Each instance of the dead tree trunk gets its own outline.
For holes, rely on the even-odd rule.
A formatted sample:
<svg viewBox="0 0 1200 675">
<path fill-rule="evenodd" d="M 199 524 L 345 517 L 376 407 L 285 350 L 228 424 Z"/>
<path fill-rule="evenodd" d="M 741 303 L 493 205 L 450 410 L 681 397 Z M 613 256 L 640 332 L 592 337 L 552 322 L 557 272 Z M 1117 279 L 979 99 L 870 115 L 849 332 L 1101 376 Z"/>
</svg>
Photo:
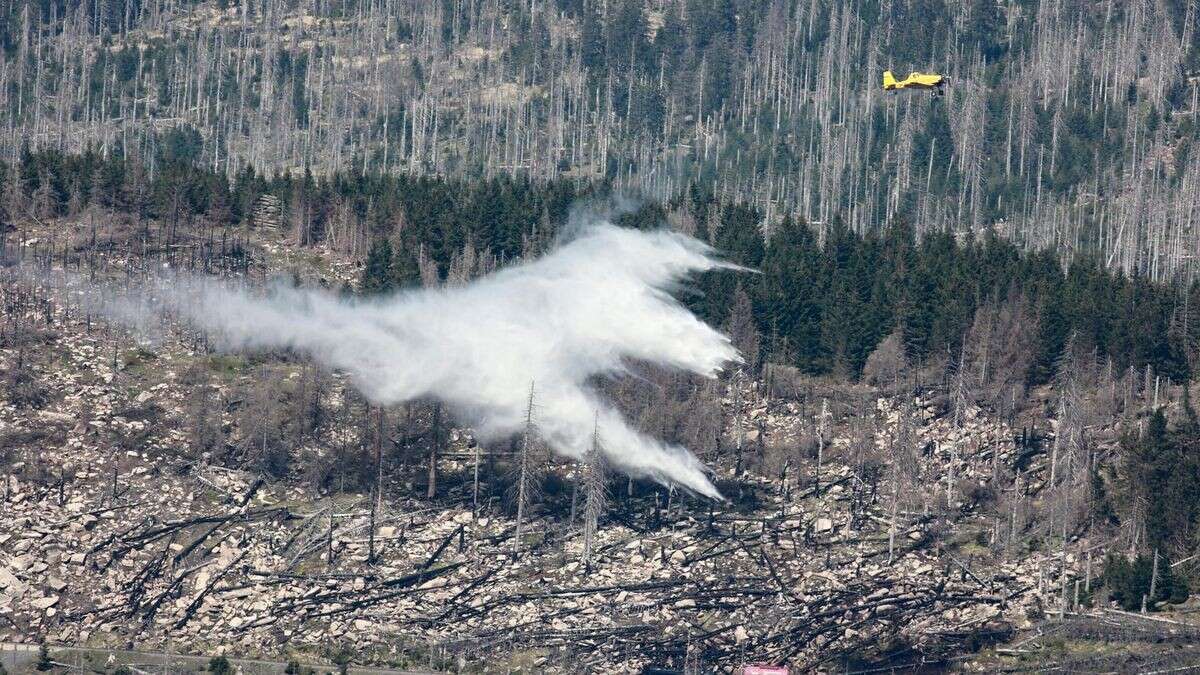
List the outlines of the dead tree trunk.
<svg viewBox="0 0 1200 675">
<path fill-rule="evenodd" d="M 519 453 L 518 462 L 517 511 L 513 551 L 514 555 L 520 551 L 523 523 L 533 487 L 531 474 L 532 466 L 531 446 L 533 441 L 533 419 L 534 385 L 531 381 L 527 405 L 527 413 L 522 445 Z"/>
<path fill-rule="evenodd" d="M 384 421 L 383 416 L 383 410 L 382 406 L 377 409 L 377 424 L 375 442 L 376 464 L 376 474 L 374 484 L 374 493 L 371 505 L 369 529 L 369 541 L 368 564 L 373 564 L 376 559 L 375 537 L 378 514 L 382 506 L 382 442 Z"/>
<path fill-rule="evenodd" d="M 473 512 L 473 517 L 478 517 L 479 505 L 479 485 L 480 463 L 480 457 L 481 449 L 477 441 L 474 448 L 473 467 L 473 490 L 472 494 Z"/>
<path fill-rule="evenodd" d="M 598 527 L 599 518 L 605 509 L 607 500 L 606 485 L 606 473 L 598 436 L 598 424 L 595 424 L 593 432 L 592 445 L 585 458 L 585 496 L 583 561 L 586 569 L 590 572 L 594 540 Z"/>
<path fill-rule="evenodd" d="M 814 483 L 814 490 L 815 494 L 820 495 L 820 485 L 821 471 L 824 457 L 825 435 L 827 431 L 827 422 L 830 415 L 829 407 L 827 398 L 822 398 L 822 405 L 817 426 L 817 438 L 818 446 L 817 459 Z"/>
<path fill-rule="evenodd" d="M 334 549 L 333 545 L 334 535 L 334 516 L 335 504 L 331 501 L 328 517 L 327 557 L 327 567 L 332 568 L 334 556 Z"/>
<path fill-rule="evenodd" d="M 441 423 L 442 407 L 440 402 L 434 404 L 432 431 L 433 438 L 430 451 L 428 472 L 427 499 L 433 499 L 436 495 L 437 473 L 437 464 L 439 451 L 439 447 L 441 442 Z"/>
</svg>

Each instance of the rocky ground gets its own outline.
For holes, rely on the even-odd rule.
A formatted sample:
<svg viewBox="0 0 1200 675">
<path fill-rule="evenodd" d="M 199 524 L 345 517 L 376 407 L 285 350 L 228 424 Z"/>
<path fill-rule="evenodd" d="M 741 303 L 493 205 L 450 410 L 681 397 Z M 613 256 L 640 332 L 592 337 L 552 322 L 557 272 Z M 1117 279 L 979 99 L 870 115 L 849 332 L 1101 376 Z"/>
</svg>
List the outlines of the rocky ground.
<svg viewBox="0 0 1200 675">
<path fill-rule="evenodd" d="M 29 373 L 48 393 L 32 403 L 9 392 L 0 402 L 0 444 L 5 456 L 0 494 L 0 641 L 86 645 L 211 653 L 222 649 L 241 656 L 324 655 L 348 649 L 358 663 L 460 669 L 634 672 L 652 665 L 699 672 L 751 662 L 790 663 L 802 672 L 867 663 L 932 662 L 1043 633 L 1043 617 L 1074 611 L 1080 587 L 1090 586 L 1096 547 L 1084 532 L 1052 547 L 1018 546 L 1012 532 L 1028 527 L 1024 513 L 1037 499 L 1045 456 L 1022 452 L 1008 423 L 973 407 L 955 423 L 932 393 L 910 400 L 865 390 L 824 419 L 814 401 L 770 397 L 752 385 L 727 394 L 723 403 L 729 439 L 741 438 L 747 463 L 711 459 L 727 503 L 712 503 L 647 485 L 616 482 L 590 567 L 582 562 L 582 536 L 566 495 L 548 496 L 515 541 L 516 523 L 499 498 L 473 509 L 469 465 L 470 431 L 454 430 L 437 500 L 425 500 L 406 475 L 391 476 L 373 524 L 369 494 L 320 494 L 297 477 L 274 480 L 184 453 L 185 369 L 210 356 L 177 338 L 138 348 L 63 304 L 31 302 L 17 310 L 23 329 L 0 340 L 0 366 L 6 374 Z M 1015 504 L 1004 522 L 983 506 L 1000 498 Z M 992 479 L 1022 464 L 1024 478 L 1013 486 Z M 569 486 L 573 468 L 556 462 L 548 469 Z M 138 450 L 123 450 L 113 439 L 139 437 Z M 812 452 L 817 427 L 827 440 Z M 787 455 L 784 468 L 764 458 Z"/>
</svg>

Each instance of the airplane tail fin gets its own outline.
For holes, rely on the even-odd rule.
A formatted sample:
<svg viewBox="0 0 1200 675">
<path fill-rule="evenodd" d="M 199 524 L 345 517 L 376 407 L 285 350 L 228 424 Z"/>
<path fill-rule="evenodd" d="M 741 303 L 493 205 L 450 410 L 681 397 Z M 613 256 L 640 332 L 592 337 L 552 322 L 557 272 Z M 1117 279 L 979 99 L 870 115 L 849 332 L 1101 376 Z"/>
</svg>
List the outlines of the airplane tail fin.
<svg viewBox="0 0 1200 675">
<path fill-rule="evenodd" d="M 893 88 L 896 86 L 897 82 L 893 74 L 889 69 L 883 73 L 883 86 L 886 91 Z"/>
</svg>

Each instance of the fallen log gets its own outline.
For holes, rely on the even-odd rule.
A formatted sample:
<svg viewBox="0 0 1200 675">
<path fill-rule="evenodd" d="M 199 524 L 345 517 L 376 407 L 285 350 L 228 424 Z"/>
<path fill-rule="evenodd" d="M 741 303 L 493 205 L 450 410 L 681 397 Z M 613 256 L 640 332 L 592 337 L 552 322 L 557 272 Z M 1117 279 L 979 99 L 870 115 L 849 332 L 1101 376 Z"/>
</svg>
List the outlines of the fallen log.
<svg viewBox="0 0 1200 675">
<path fill-rule="evenodd" d="M 424 621 L 427 625 L 431 625 L 443 620 L 449 616 L 458 608 L 459 600 L 484 583 L 500 570 L 503 567 L 496 567 L 491 569 L 475 579 L 465 586 L 457 593 L 444 603 L 448 606 L 440 615 Z"/>
<path fill-rule="evenodd" d="M 177 597 L 184 581 L 193 574 L 206 566 L 210 563 L 205 562 L 187 569 L 174 577 L 169 585 L 153 599 L 143 607 L 143 619 L 144 623 L 148 623 L 152 620 L 166 600 Z"/>
<path fill-rule="evenodd" d="M 459 525 L 459 527 L 449 534 L 434 551 L 429 558 L 419 569 L 427 569 L 436 561 L 450 544 L 454 537 L 458 536 L 464 529 L 465 525 Z"/>
<path fill-rule="evenodd" d="M 202 604 L 204 600 L 213 590 L 216 586 L 247 554 L 249 550 L 243 550 L 233 561 L 214 576 L 200 593 L 189 604 L 185 610 L 183 615 L 174 625 L 174 629 L 178 630 L 184 627 L 191 619 Z"/>
</svg>

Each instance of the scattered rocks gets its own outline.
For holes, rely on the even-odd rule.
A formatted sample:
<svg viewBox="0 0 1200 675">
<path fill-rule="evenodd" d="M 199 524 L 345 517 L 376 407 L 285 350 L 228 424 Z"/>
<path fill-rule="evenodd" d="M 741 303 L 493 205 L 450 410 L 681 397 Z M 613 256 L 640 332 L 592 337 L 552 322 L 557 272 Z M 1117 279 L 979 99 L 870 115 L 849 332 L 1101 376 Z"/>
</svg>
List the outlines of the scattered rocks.
<svg viewBox="0 0 1200 675">
<path fill-rule="evenodd" d="M 65 396 L 55 409 L 34 414 L 5 408 L 0 421 L 21 427 L 60 426 L 66 442 L 41 449 L 49 476 L 73 475 L 62 492 L 9 475 L 0 486 L 8 497 L 0 521 L 0 614 L 0 639 L 30 641 L 53 630 L 66 642 L 102 637 L 154 648 L 171 636 L 175 648 L 220 643 L 277 655 L 286 648 L 318 649 L 343 638 L 365 654 L 404 641 L 453 648 L 502 633 L 514 650 L 524 638 L 542 645 L 589 636 L 588 664 L 600 671 L 645 665 L 646 656 L 619 643 L 646 635 L 688 643 L 688 625 L 719 631 L 709 646 L 725 650 L 730 640 L 752 655 L 765 637 L 812 621 L 787 604 L 838 599 L 847 611 L 830 619 L 837 646 L 870 648 L 880 635 L 853 601 L 870 596 L 874 613 L 902 612 L 905 599 L 932 587 L 984 599 L 924 608 L 921 622 L 904 623 L 901 630 L 915 640 L 983 621 L 1020 621 L 1032 602 L 1052 604 L 1063 578 L 1077 577 L 1083 561 L 1039 552 L 1014 560 L 971 564 L 986 584 L 1004 577 L 1009 588 L 1034 587 L 1002 609 L 972 579 L 944 573 L 950 563 L 935 546 L 920 543 L 931 533 L 923 519 L 906 517 L 897 524 L 895 559 L 888 564 L 886 484 L 877 485 L 880 499 L 852 510 L 859 486 L 849 456 L 852 439 L 836 424 L 828 436 L 818 490 L 811 490 L 812 460 L 795 454 L 786 491 L 776 477 L 744 476 L 745 504 L 716 509 L 710 523 L 704 508 L 689 500 L 606 518 L 597 534 L 590 566 L 582 565 L 582 539 L 562 515 L 544 514 L 526 525 L 539 539 L 513 558 L 512 519 L 501 509 L 484 509 L 481 518 L 462 506 L 438 507 L 391 493 L 376 521 L 376 561 L 367 561 L 368 501 L 364 494 L 324 498 L 285 482 L 264 485 L 247 505 L 238 506 L 258 474 L 218 466 L 212 456 L 185 465 L 173 451 L 184 443 L 173 428 L 117 416 L 131 404 L 128 379 L 114 386 L 109 352 L 94 334 L 63 337 L 63 355 L 72 366 L 53 376 Z M 990 447 L 1011 460 L 1011 435 L 1004 425 L 973 409 L 959 430 L 918 400 L 920 423 L 914 434 L 931 453 L 911 496 L 915 514 L 924 496 L 942 494 L 946 468 L 959 478 L 984 484 L 991 473 Z M 756 426 L 745 430 L 748 443 L 800 445 L 813 420 L 794 400 L 764 401 L 752 391 L 739 397 Z M 174 377 L 143 388 L 131 402 L 157 406 L 179 419 L 186 390 Z M 898 401 L 878 399 L 880 427 L 868 442 L 880 450 L 899 422 Z M 114 451 L 100 440 L 109 433 L 148 435 L 144 448 Z M 473 437 L 456 429 L 453 449 L 465 455 Z M 154 530 L 194 520 L 195 524 L 158 536 Z M 120 494 L 113 499 L 111 478 L 115 466 Z"/>
<path fill-rule="evenodd" d="M 41 610 L 45 610 L 54 606 L 59 603 L 59 595 L 52 595 L 37 598 L 31 601 L 31 605 L 35 608 Z"/>
</svg>

